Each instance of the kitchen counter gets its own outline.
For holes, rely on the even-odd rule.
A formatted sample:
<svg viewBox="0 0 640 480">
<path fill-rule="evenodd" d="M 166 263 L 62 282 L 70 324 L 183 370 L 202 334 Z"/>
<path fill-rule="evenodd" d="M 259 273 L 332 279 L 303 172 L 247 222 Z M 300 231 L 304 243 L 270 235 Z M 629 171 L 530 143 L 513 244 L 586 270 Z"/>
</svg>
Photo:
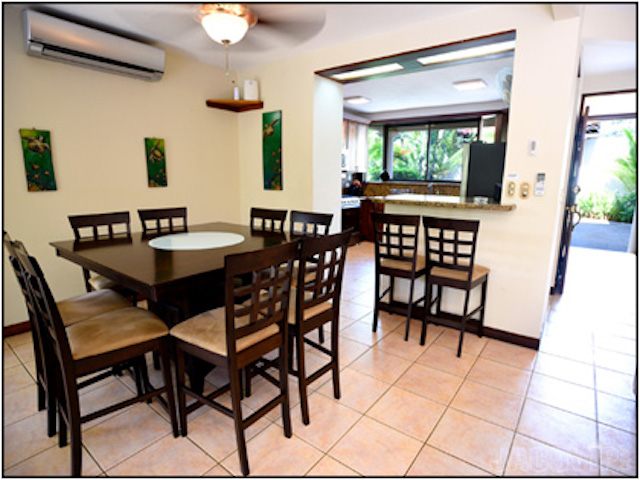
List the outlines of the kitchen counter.
<svg viewBox="0 0 640 480">
<path fill-rule="evenodd" d="M 396 194 L 384 196 L 369 197 L 372 201 L 387 204 L 391 204 L 432 207 L 438 207 L 460 209 L 476 209 L 488 211 L 498 211 L 505 212 L 515 210 L 516 204 L 498 204 L 490 198 L 487 204 L 476 203 L 471 199 L 467 199 L 457 196 L 435 195 L 409 194 Z"/>
</svg>

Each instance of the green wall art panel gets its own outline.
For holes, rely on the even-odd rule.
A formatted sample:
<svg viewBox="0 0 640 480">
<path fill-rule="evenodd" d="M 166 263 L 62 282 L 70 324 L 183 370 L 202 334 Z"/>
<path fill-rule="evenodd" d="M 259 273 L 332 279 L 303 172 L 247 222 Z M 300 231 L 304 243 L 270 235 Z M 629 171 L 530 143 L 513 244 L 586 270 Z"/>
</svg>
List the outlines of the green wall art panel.
<svg viewBox="0 0 640 480">
<path fill-rule="evenodd" d="M 50 132 L 45 130 L 29 129 L 19 129 L 20 133 L 26 173 L 28 191 L 46 191 L 57 190 L 56 182 L 53 168 L 51 147 Z"/>
<path fill-rule="evenodd" d="M 265 190 L 283 190 L 282 177 L 282 111 L 274 111 L 276 112 L 263 113 L 263 177 Z"/>
<path fill-rule="evenodd" d="M 148 182 L 148 187 L 166 187 L 167 185 L 165 146 L 164 139 L 154 138 L 144 138 L 147 162 Z"/>
</svg>

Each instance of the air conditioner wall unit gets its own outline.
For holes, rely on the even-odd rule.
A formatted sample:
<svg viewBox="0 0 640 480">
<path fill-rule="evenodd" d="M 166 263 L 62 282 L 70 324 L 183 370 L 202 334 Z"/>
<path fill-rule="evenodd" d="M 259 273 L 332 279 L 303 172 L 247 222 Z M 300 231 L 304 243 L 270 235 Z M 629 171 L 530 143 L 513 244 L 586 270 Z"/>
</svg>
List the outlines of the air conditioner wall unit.
<svg viewBox="0 0 640 480">
<path fill-rule="evenodd" d="M 159 81 L 164 73 L 165 53 L 162 49 L 74 23 L 31 10 L 23 10 L 23 24 L 27 55 L 49 59 L 151 81 Z"/>
</svg>

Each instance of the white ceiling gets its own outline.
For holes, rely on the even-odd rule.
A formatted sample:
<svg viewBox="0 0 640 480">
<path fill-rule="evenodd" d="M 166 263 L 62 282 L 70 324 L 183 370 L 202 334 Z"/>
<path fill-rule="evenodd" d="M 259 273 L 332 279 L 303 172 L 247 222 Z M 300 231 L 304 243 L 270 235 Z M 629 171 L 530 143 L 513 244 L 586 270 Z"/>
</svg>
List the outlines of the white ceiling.
<svg viewBox="0 0 640 480">
<path fill-rule="evenodd" d="M 399 32 L 408 25 L 437 20 L 463 12 L 494 7 L 486 4 L 381 3 L 325 4 L 314 3 L 282 4 L 254 3 L 249 6 L 258 14 L 259 22 L 240 43 L 230 46 L 231 70 L 240 70 L 283 59 L 290 58 L 334 45 L 378 34 Z M 151 43 L 167 49 L 176 50 L 186 56 L 221 67 L 224 63 L 223 47 L 208 38 L 196 20 L 196 10 L 200 4 L 186 3 L 35 3 L 31 4 L 4 4 L 5 8 L 32 8 Z M 457 98 L 450 98 L 452 81 L 482 77 L 491 88 L 495 85 L 494 76 L 503 65 L 482 62 L 477 64 L 432 70 L 423 74 L 411 74 L 373 81 L 356 83 L 345 86 L 345 96 L 362 94 L 376 101 L 360 111 L 367 112 L 403 109 L 449 102 L 461 103 Z M 591 37 L 585 42 L 582 63 L 584 74 L 595 75 L 636 68 L 636 42 L 606 39 L 598 40 Z M 491 96 L 498 98 L 497 89 L 489 88 L 483 91 L 466 93 L 462 103 L 485 101 Z M 614 15 L 637 15 L 636 5 L 611 6 Z M 600 4 L 592 18 L 600 18 L 607 7 Z M 584 9 L 596 8 L 588 5 Z"/>
</svg>

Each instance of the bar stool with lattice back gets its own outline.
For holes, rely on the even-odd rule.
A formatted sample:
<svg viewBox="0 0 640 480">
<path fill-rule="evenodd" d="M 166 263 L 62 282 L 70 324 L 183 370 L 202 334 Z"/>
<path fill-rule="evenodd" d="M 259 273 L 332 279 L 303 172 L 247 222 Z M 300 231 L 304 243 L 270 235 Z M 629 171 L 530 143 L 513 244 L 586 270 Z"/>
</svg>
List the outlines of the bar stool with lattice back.
<svg viewBox="0 0 640 480">
<path fill-rule="evenodd" d="M 278 210 L 252 207 L 250 215 L 250 225 L 252 231 L 260 231 L 267 232 L 284 233 L 284 227 L 287 214 L 287 210 Z"/>
<path fill-rule="evenodd" d="M 372 211 L 375 247 L 375 302 L 373 324 L 373 331 L 377 332 L 378 316 L 380 310 L 406 315 L 406 320 L 405 342 L 409 336 L 412 311 L 417 304 L 426 299 L 426 288 L 424 296 L 416 300 L 413 299 L 414 295 L 415 280 L 427 273 L 425 258 L 418 254 L 418 247 L 420 216 L 414 215 L 385 214 Z M 406 305 L 394 301 L 395 278 L 407 279 L 409 284 L 408 301 Z M 384 292 L 380 293 L 382 275 L 389 276 L 389 286 Z M 389 302 L 381 301 L 389 293 Z"/>
<path fill-rule="evenodd" d="M 143 236 L 178 233 L 184 232 L 188 231 L 187 218 L 187 207 L 172 207 L 170 208 L 146 209 L 138 209 L 138 213 L 143 229 Z"/>
<path fill-rule="evenodd" d="M 460 337 L 458 346 L 457 357 L 461 356 L 464 334 L 467 322 L 474 314 L 479 314 L 478 334 L 482 337 L 485 311 L 485 307 L 489 268 L 474 263 L 479 220 L 464 220 L 423 217 L 422 221 L 425 231 L 425 251 L 429 272 L 427 278 L 427 291 L 429 295 L 429 304 L 425 311 L 425 318 L 422 326 L 421 339 L 423 345 L 426 334 L 427 324 L 434 320 L 443 319 L 459 321 L 460 327 Z M 461 315 L 446 312 L 441 309 L 443 287 L 453 288 L 464 291 L 464 301 Z M 480 285 L 482 286 L 480 302 L 479 306 L 469 312 L 470 291 Z M 431 299 L 432 286 L 436 286 L 436 298 Z M 431 311 L 435 304 L 435 314 Z"/>
</svg>

